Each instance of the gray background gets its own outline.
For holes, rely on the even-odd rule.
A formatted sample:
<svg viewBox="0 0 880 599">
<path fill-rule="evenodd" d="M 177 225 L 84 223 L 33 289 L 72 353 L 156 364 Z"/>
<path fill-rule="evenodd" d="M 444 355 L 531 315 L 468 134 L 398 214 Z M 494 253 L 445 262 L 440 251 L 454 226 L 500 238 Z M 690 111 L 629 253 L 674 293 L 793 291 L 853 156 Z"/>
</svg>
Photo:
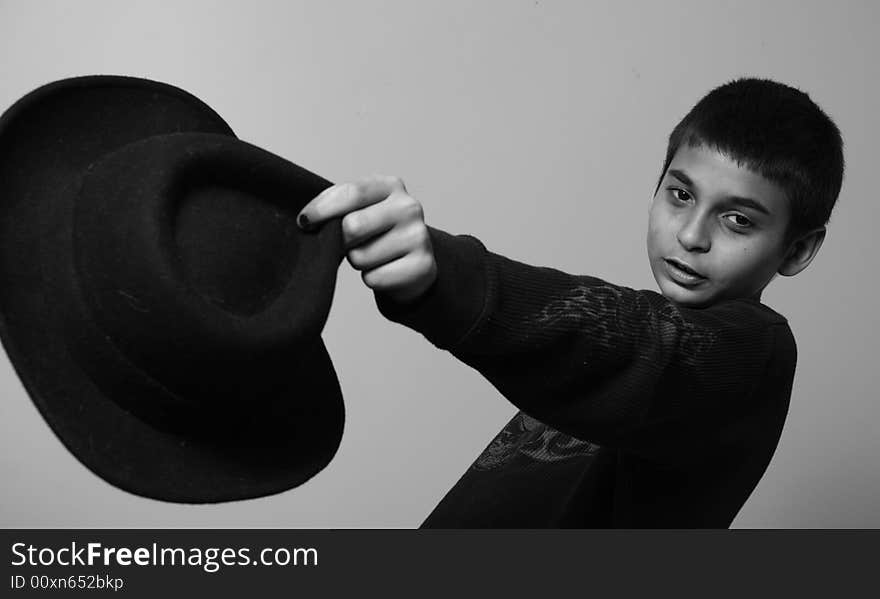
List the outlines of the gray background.
<svg viewBox="0 0 880 599">
<path fill-rule="evenodd" d="M 495 251 L 523 261 L 601 277 L 635 288 L 655 288 L 643 247 L 648 207 L 670 129 L 704 92 L 738 75 L 768 76 L 802 87 L 837 121 L 845 136 L 848 171 L 825 246 L 809 269 L 793 279 L 776 279 L 763 297 L 768 304 L 788 316 L 799 344 L 799 363 L 787 425 L 770 469 L 734 523 L 736 527 L 877 527 L 880 523 L 880 437 L 876 433 L 880 412 L 871 377 L 877 366 L 876 241 L 880 212 L 875 195 L 879 122 L 877 2 L 450 2 L 150 2 L 0 2 L 0 105 L 4 108 L 35 87 L 62 77 L 99 73 L 136 75 L 172 83 L 194 93 L 218 111 L 240 136 L 339 183 L 375 172 L 399 175 L 425 207 L 427 223 L 455 233 L 472 233 Z M 382 319 L 358 273 L 343 263 L 324 338 L 340 376 L 348 413 L 344 440 L 331 466 L 303 486 L 273 497 L 216 506 L 169 505 L 123 493 L 93 475 L 67 452 L 38 415 L 7 359 L 0 360 L 0 527 L 415 527 L 516 410 L 477 374 L 413 332 Z"/>
</svg>

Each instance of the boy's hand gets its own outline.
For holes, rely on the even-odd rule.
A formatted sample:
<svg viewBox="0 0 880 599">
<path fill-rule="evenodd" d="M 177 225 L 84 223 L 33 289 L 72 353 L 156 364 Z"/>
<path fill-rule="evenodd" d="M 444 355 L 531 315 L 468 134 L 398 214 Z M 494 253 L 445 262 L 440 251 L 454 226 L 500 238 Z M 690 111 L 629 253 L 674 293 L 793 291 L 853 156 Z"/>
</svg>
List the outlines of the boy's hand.
<svg viewBox="0 0 880 599">
<path fill-rule="evenodd" d="M 401 303 L 413 301 L 424 293 L 435 280 L 437 269 L 421 204 L 409 195 L 399 177 L 374 176 L 354 182 L 334 185 L 321 193 L 303 208 L 296 221 L 306 232 L 327 219 L 342 216 L 341 225 L 348 263 L 360 272 L 365 285 Z"/>
</svg>

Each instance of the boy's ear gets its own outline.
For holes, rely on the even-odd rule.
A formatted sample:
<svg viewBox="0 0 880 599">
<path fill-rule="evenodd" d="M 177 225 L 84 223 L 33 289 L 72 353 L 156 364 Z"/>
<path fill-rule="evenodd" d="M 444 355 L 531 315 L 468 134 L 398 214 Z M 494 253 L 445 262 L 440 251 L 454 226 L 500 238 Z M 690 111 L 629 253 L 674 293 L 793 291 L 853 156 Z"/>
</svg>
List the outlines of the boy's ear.
<svg viewBox="0 0 880 599">
<path fill-rule="evenodd" d="M 785 259 L 779 268 L 778 273 L 784 276 L 794 276 L 806 268 L 810 263 L 818 252 L 824 240 L 826 233 L 826 228 L 823 226 L 802 235 L 795 240 L 789 248 Z"/>
</svg>

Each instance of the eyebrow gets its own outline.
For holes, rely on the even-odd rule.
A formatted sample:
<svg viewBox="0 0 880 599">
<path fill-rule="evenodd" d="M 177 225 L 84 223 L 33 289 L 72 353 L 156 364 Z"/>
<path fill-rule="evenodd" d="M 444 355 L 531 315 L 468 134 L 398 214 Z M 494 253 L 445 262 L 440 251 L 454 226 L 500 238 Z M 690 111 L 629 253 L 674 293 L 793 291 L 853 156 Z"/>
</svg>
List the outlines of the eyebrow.
<svg viewBox="0 0 880 599">
<path fill-rule="evenodd" d="M 754 199 L 738 196 L 728 196 L 728 199 L 741 206 L 752 209 L 763 214 L 770 216 L 770 213 L 764 205 Z M 696 187 L 691 179 L 684 171 L 677 169 L 669 169 L 668 174 L 675 178 L 685 185 L 692 187 Z"/>
</svg>

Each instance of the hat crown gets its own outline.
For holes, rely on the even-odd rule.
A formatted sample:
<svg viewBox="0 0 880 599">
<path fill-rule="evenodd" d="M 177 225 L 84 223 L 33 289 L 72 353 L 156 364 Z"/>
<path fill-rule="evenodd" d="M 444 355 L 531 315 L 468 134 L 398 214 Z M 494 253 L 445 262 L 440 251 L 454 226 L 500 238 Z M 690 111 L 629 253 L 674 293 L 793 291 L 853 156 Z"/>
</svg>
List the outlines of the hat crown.
<svg viewBox="0 0 880 599">
<path fill-rule="evenodd" d="M 235 401 L 244 385 L 253 399 L 258 385 L 270 385 L 277 376 L 295 369 L 297 356 L 317 343 L 331 304 L 325 296 L 332 291 L 341 254 L 328 262 L 326 241 L 300 232 L 294 221 L 300 208 L 330 183 L 273 154 L 229 136 L 202 133 L 181 133 L 151 137 L 122 147 L 91 166 L 76 197 L 73 218 L 74 262 L 79 288 L 97 326 L 128 359 L 174 393 L 201 401 Z M 287 360 L 287 368 L 279 369 L 279 360 Z"/>
</svg>

